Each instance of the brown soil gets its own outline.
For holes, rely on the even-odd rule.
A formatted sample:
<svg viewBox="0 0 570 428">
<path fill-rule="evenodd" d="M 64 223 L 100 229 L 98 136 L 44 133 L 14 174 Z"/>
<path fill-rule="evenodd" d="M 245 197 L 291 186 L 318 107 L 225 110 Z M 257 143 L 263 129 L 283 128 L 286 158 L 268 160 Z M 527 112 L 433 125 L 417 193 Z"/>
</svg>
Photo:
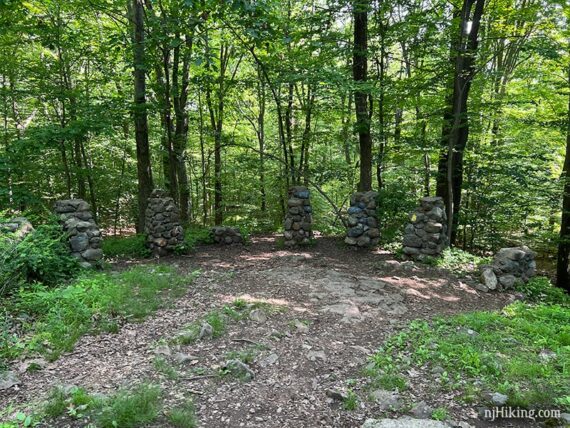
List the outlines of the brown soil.
<svg viewBox="0 0 570 428">
<path fill-rule="evenodd" d="M 387 336 L 404 327 L 412 319 L 444 316 L 466 311 L 499 309 L 514 299 L 508 294 L 480 293 L 452 275 L 431 267 L 415 265 L 393 266 L 382 262 L 394 259 L 390 254 L 377 250 L 356 250 L 344 247 L 338 239 L 319 238 L 313 247 L 294 250 L 279 249 L 273 236 L 255 237 L 251 246 L 203 247 L 191 256 L 162 258 L 159 263 L 175 265 L 182 271 L 200 270 L 201 274 L 188 288 L 188 293 L 170 308 L 161 310 L 141 324 L 127 324 L 116 334 L 82 338 L 74 350 L 40 371 L 20 374 L 21 384 L 0 395 L 0 408 L 41 399 L 55 385 L 79 385 L 91 391 L 107 394 L 122 386 L 145 380 L 162 384 L 167 406 L 191 396 L 195 404 L 201 427 L 261 427 L 265 428 L 306 427 L 360 427 L 366 418 L 381 416 L 377 405 L 367 399 L 366 378 L 361 374 L 366 362 Z M 161 351 L 191 355 L 188 362 L 173 366 L 182 374 L 178 379 L 169 380 L 158 372 L 153 364 L 157 351 L 157 341 L 174 338 L 183 327 L 237 298 L 271 304 L 275 310 L 265 310 L 267 321 L 244 320 L 228 323 L 227 331 L 222 337 Z M 200 375 L 215 372 L 225 364 L 229 352 L 255 348 L 256 357 L 251 366 L 256 376 L 249 382 L 230 377 L 208 377 Z M 453 418 L 480 425 L 474 418 L 477 412 L 460 404 L 453 396 L 424 396 L 426 390 L 419 378 L 417 388 L 412 385 L 406 399 L 423 400 L 433 407 L 445 406 L 451 411 Z M 331 391 L 344 391 L 351 388 L 361 399 L 357 410 L 347 411 Z M 116 263 L 115 268 L 121 270 L 132 263 L 156 263 L 148 260 Z M 303 321 L 309 328 L 295 327 Z M 60 426 L 76 426 L 74 421 Z"/>
</svg>

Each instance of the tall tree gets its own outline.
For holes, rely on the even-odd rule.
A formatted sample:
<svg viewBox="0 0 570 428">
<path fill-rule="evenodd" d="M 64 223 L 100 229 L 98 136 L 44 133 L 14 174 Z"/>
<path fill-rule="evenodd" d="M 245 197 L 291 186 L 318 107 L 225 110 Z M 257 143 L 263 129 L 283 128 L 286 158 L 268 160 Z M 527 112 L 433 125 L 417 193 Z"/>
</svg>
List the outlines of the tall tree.
<svg viewBox="0 0 570 428">
<path fill-rule="evenodd" d="M 354 0 L 353 7 L 354 31 L 353 64 L 353 78 L 356 86 L 354 94 L 355 101 L 356 127 L 359 137 L 360 161 L 360 179 L 358 185 L 358 191 L 368 191 L 372 189 L 372 140 L 370 130 L 370 121 L 368 101 L 369 100 L 368 91 L 366 87 L 367 82 L 368 56 L 368 17 L 369 1 L 365 0 Z"/>
<path fill-rule="evenodd" d="M 454 65 L 453 84 L 447 110 L 444 115 L 444 123 L 442 135 L 442 151 L 439 158 L 437 181 L 437 196 L 444 197 L 448 217 L 450 236 L 450 244 L 454 243 L 457 231 L 458 214 L 460 209 L 463 178 L 463 167 L 464 151 L 466 147 L 469 135 L 468 98 L 474 75 L 476 70 L 475 65 L 478 43 L 478 36 L 485 5 L 485 0 L 464 0 L 461 11 L 454 11 L 454 15 L 459 25 L 457 34 L 453 39 L 451 50 Z"/>
<path fill-rule="evenodd" d="M 146 102 L 146 77 L 145 52 L 144 0 L 132 0 L 130 15 L 132 17 L 133 35 L 134 83 L 134 116 L 137 162 L 138 192 L 138 231 L 143 232 L 145 223 L 145 212 L 150 194 L 153 187 L 153 181 L 149 146 L 148 125 L 147 109 Z"/>
</svg>

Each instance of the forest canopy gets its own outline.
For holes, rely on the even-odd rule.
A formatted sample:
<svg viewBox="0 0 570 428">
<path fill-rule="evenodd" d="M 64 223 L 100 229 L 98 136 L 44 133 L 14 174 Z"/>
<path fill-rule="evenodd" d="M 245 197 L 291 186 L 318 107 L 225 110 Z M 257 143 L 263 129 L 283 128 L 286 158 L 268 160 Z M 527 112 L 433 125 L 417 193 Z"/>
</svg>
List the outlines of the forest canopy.
<svg viewBox="0 0 570 428">
<path fill-rule="evenodd" d="M 144 202 L 153 187 L 165 188 L 178 202 L 184 222 L 239 225 L 255 231 L 273 231 L 281 226 L 288 186 L 299 182 L 314 187 L 316 229 L 329 234 L 343 231 L 336 212 L 347 208 L 350 194 L 360 187 L 379 190 L 382 242 L 399 241 L 406 218 L 422 195 L 438 195 L 453 199 L 454 244 L 475 252 L 523 242 L 543 252 L 554 253 L 560 228 L 564 157 L 568 125 L 568 7 L 563 2 L 536 0 L 393 1 L 291 0 L 285 1 L 143 0 L 126 1 L 104 0 L 3 0 L 0 7 L 0 104 L 2 128 L 0 147 L 0 207 L 11 212 L 24 211 L 45 215 L 56 199 L 76 197 L 88 200 L 101 227 L 116 233 L 141 225 Z M 452 168 L 447 168 L 448 153 L 453 153 Z"/>
</svg>

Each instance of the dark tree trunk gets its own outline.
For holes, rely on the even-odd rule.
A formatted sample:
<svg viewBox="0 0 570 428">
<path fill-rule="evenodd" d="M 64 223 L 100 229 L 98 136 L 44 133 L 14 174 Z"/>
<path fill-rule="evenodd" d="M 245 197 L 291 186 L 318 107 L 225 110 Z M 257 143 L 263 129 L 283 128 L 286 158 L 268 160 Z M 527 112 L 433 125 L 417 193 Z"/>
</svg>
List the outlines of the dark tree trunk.
<svg viewBox="0 0 570 428">
<path fill-rule="evenodd" d="M 562 209 L 561 224 L 558 248 L 557 269 L 557 280 L 556 285 L 570 294 L 570 276 L 568 270 L 569 266 L 570 246 L 570 96 L 569 94 L 567 125 L 566 148 L 564 166 L 562 177 L 564 181 L 563 206 Z M 570 66 L 568 69 L 568 86 L 570 89 Z"/>
<path fill-rule="evenodd" d="M 134 118 L 136 142 L 137 166 L 138 190 L 138 226 L 137 230 L 140 234 L 144 231 L 145 217 L 145 212 L 148 200 L 153 187 L 153 183 L 148 135 L 148 125 L 146 101 L 146 81 L 144 33 L 144 9 L 143 0 L 132 0 L 132 10 L 134 65 Z"/>
<path fill-rule="evenodd" d="M 372 189 L 372 141 L 370 131 L 370 122 L 368 100 L 368 91 L 362 86 L 366 84 L 367 79 L 368 31 L 368 14 L 369 2 L 365 0 L 354 0 L 353 8 L 354 26 L 353 76 L 355 82 L 357 86 L 354 94 L 356 115 L 356 126 L 359 137 L 360 159 L 360 179 L 358 186 L 358 191 L 367 191 Z"/>
<path fill-rule="evenodd" d="M 442 152 L 439 160 L 437 182 L 437 195 L 443 197 L 446 202 L 450 234 L 450 244 L 454 244 L 457 233 L 458 217 L 461 205 L 461 193 L 463 181 L 463 158 L 469 134 L 469 126 L 467 105 L 470 88 L 475 72 L 475 60 L 478 44 L 478 35 L 485 4 L 485 0 L 464 0 L 459 20 L 460 24 L 459 34 L 452 48 L 455 66 L 453 82 L 453 90 L 447 110 L 444 116 L 444 125 L 442 139 Z M 469 22 L 471 22 L 471 30 L 467 32 Z M 475 5 L 473 13 L 471 13 L 473 5 Z"/>
</svg>

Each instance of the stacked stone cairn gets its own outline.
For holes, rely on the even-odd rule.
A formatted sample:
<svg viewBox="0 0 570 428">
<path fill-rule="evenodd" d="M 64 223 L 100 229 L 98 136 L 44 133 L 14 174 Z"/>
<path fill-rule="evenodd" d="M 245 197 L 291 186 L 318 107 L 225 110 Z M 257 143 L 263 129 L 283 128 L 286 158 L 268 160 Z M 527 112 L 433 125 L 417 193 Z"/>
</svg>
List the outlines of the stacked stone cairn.
<svg viewBox="0 0 570 428">
<path fill-rule="evenodd" d="M 536 254 L 526 246 L 518 247 L 502 248 L 494 257 L 492 265 L 481 267 L 481 282 L 488 290 L 507 290 L 512 288 L 518 281 L 526 283 L 532 277 L 536 274 L 536 263 L 535 258 Z"/>
<path fill-rule="evenodd" d="M 150 196 L 145 214 L 146 216 L 145 232 L 147 236 L 146 241 L 148 247 L 155 256 L 164 256 L 173 251 L 184 242 L 184 231 L 180 223 L 180 215 L 179 210 L 172 197 L 168 196 L 164 190 L 158 189 L 154 189 Z"/>
<path fill-rule="evenodd" d="M 357 192 L 351 196 L 350 207 L 348 210 L 348 226 L 347 235 L 344 242 L 348 245 L 362 247 L 374 246 L 378 244 L 380 236 L 380 232 L 378 227 L 377 204 L 378 193 L 373 191 L 366 192 Z"/>
<path fill-rule="evenodd" d="M 239 244 L 243 243 L 243 238 L 239 229 L 231 227 L 225 226 L 215 226 L 211 231 L 213 239 L 216 244 L 224 244 L 228 245 L 235 244 Z"/>
<path fill-rule="evenodd" d="M 288 200 L 288 210 L 285 217 L 284 224 L 284 237 L 286 246 L 292 246 L 298 244 L 308 244 L 313 236 L 312 227 L 312 210 L 310 202 L 310 193 L 307 187 L 301 186 L 295 186 L 289 189 Z"/>
<path fill-rule="evenodd" d="M 102 244 L 103 240 L 99 229 L 92 216 L 90 205 L 82 199 L 58 200 L 55 205 L 55 212 L 57 215 L 65 233 L 69 234 L 69 245 L 71 254 L 79 260 L 79 264 L 84 268 L 88 268 L 100 266 L 103 257 Z"/>
<path fill-rule="evenodd" d="M 434 257 L 440 255 L 446 247 L 448 242 L 447 235 L 447 217 L 443 200 L 441 197 L 425 197 L 420 199 L 420 205 L 410 216 L 410 223 L 407 224 L 404 231 L 403 250 L 404 254 L 409 258 L 421 260 L 427 257 Z"/>
</svg>

